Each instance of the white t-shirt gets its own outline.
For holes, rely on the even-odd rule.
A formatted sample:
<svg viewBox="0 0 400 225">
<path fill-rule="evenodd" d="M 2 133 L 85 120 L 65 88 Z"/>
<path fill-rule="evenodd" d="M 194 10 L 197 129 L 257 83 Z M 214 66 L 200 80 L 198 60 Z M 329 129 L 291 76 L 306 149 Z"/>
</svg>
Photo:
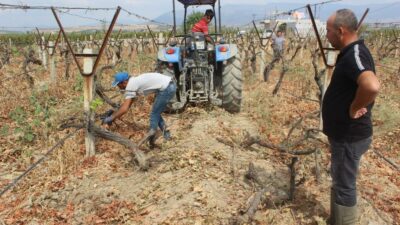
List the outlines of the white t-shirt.
<svg viewBox="0 0 400 225">
<path fill-rule="evenodd" d="M 274 37 L 273 38 L 273 42 L 274 48 L 275 48 L 280 51 L 284 50 L 283 49 L 284 41 L 285 43 L 285 39 L 282 35 L 281 37 L 276 36 Z"/>
<path fill-rule="evenodd" d="M 135 77 L 131 77 L 128 82 L 127 86 L 125 90 L 125 99 L 135 98 L 139 95 L 146 95 L 157 92 L 157 91 L 166 89 L 171 81 L 171 77 L 158 73 L 145 73 Z"/>
</svg>

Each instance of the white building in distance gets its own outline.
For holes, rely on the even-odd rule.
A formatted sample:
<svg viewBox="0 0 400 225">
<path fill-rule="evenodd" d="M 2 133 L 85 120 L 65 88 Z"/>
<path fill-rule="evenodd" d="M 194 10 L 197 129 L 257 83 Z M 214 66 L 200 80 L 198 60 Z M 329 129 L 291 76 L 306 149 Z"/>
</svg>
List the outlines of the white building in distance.
<svg viewBox="0 0 400 225">
<path fill-rule="evenodd" d="M 286 31 L 291 31 L 296 35 L 301 38 L 313 37 L 315 35 L 311 19 L 303 19 L 302 17 L 296 16 L 295 18 L 292 14 L 292 17 L 285 19 L 270 19 L 262 21 L 261 24 L 263 24 L 265 29 L 263 32 L 263 36 L 266 36 L 265 33 L 271 33 L 271 32 L 274 28 L 276 25 L 276 30 L 274 31 L 277 31 L 278 27 L 283 24 L 286 24 Z M 321 37 L 326 35 L 326 23 L 319 20 L 315 20 L 316 26 L 318 30 Z"/>
</svg>

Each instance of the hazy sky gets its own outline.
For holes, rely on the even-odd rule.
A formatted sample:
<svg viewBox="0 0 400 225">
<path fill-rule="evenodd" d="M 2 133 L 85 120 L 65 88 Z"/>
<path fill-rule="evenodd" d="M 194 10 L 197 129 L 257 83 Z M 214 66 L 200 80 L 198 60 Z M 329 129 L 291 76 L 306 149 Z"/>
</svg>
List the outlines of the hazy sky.
<svg viewBox="0 0 400 225">
<path fill-rule="evenodd" d="M 154 18 L 166 12 L 172 12 L 172 0 L 61 0 L 0 0 L 0 3 L 11 4 L 23 4 L 35 6 L 60 6 L 95 7 L 115 7 L 118 5 L 140 15 L 150 18 Z M 39 27 L 44 25 L 51 27 L 57 26 L 53 16 L 50 11 L 32 10 L 25 11 L 19 10 L 0 10 L 0 27 L 34 26 L 33 24 L 37 23 Z M 221 0 L 222 10 L 225 4 L 250 4 L 261 5 L 276 2 L 286 2 L 304 4 L 303 5 L 317 3 L 325 0 L 283 0 L 279 1 L 273 0 Z M 71 13 L 93 17 L 99 19 L 106 19 L 110 21 L 114 12 L 97 12 L 71 11 Z M 393 3 L 400 4 L 399 0 L 344 0 L 340 3 L 353 4 Z M 96 22 L 66 15 L 62 15 L 62 19 L 66 26 L 85 23 L 86 24 L 92 24 Z M 130 22 L 137 22 L 137 19 L 129 16 L 125 13 L 121 12 L 119 20 Z M 183 9 L 180 3 L 176 2 L 176 6 L 177 10 Z"/>
</svg>

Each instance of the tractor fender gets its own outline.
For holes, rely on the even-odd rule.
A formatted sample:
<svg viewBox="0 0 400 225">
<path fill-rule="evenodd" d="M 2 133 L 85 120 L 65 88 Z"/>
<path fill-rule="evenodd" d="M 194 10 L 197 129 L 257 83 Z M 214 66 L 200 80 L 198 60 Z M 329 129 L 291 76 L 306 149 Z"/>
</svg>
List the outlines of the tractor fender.
<svg viewBox="0 0 400 225">
<path fill-rule="evenodd" d="M 216 61 L 218 62 L 225 61 L 233 57 L 238 54 L 238 50 L 236 44 L 219 44 L 218 46 L 217 44 L 215 51 Z M 225 51 L 223 51 L 224 49 L 225 47 Z"/>
<path fill-rule="evenodd" d="M 166 62 L 174 63 L 178 63 L 181 61 L 180 58 L 181 54 L 180 53 L 180 48 L 178 47 L 166 47 L 168 48 L 163 48 L 158 51 L 158 57 L 157 55 L 158 60 Z M 174 53 L 167 53 L 168 51 L 172 51 Z"/>
</svg>

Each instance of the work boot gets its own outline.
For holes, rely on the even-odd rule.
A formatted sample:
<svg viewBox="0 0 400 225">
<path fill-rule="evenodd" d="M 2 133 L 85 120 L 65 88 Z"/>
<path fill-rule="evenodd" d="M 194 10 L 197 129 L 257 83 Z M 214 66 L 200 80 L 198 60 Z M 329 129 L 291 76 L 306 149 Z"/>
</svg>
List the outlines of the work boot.
<svg viewBox="0 0 400 225">
<path fill-rule="evenodd" d="M 333 213 L 332 218 L 334 218 L 334 225 L 355 225 L 357 221 L 357 205 L 350 207 L 339 205 L 335 203 L 333 203 Z"/>
<path fill-rule="evenodd" d="M 169 141 L 171 138 L 171 134 L 169 130 L 164 130 L 163 132 L 163 136 L 166 141 Z"/>
<path fill-rule="evenodd" d="M 147 135 L 148 137 L 149 145 L 150 149 L 153 149 L 155 146 L 155 138 L 156 130 L 154 129 L 150 129 Z"/>
<path fill-rule="evenodd" d="M 167 126 L 165 125 L 161 128 L 161 132 L 162 130 L 164 140 L 169 141 L 171 138 L 171 134 L 169 130 L 167 130 Z"/>
</svg>

